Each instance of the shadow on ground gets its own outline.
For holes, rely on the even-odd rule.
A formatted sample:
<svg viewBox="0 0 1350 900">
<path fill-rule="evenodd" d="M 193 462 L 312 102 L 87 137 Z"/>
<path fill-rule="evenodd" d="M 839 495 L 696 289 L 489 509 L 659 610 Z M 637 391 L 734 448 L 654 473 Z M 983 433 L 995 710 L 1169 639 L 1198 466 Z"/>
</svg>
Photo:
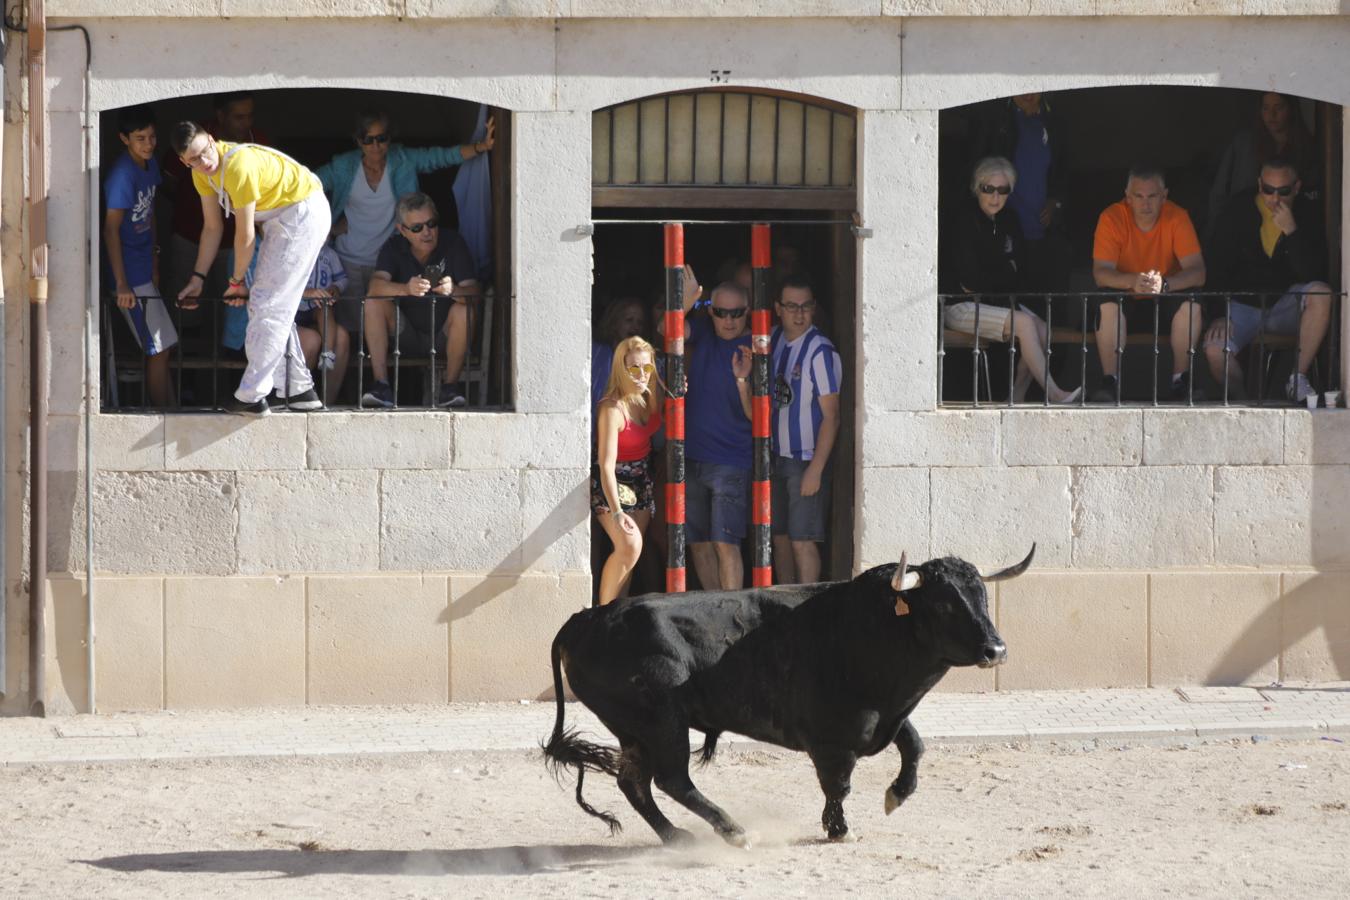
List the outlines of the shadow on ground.
<svg viewBox="0 0 1350 900">
<path fill-rule="evenodd" d="M 369 875 L 525 875 L 612 864 L 654 852 L 658 847 L 622 847 L 602 845 L 562 845 L 554 846 L 513 846 L 473 849 L 415 851 L 296 849 L 226 850 L 124 855 L 79 861 L 95 867 L 128 873 L 149 871 L 223 874 L 278 873 L 287 878 L 326 874 Z"/>
</svg>

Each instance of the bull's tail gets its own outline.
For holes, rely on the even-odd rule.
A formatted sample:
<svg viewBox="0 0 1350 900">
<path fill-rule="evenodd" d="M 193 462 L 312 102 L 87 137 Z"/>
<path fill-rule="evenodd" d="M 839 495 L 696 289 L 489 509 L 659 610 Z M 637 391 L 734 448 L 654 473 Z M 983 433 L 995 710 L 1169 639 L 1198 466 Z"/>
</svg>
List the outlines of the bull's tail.
<svg viewBox="0 0 1350 900">
<path fill-rule="evenodd" d="M 582 740 L 574 729 L 564 729 L 565 713 L 561 666 L 561 641 L 559 636 L 552 644 L 552 661 L 556 707 L 555 727 L 547 743 L 542 744 L 546 765 L 557 779 L 561 779 L 563 769 L 570 766 L 577 770 L 576 801 L 586 813 L 602 820 L 609 828 L 612 835 L 622 831 L 622 825 L 612 813 L 598 810 L 585 801 L 582 792 L 585 772 L 589 770 L 601 772 L 617 777 L 619 773 L 619 754 L 615 749 Z"/>
</svg>

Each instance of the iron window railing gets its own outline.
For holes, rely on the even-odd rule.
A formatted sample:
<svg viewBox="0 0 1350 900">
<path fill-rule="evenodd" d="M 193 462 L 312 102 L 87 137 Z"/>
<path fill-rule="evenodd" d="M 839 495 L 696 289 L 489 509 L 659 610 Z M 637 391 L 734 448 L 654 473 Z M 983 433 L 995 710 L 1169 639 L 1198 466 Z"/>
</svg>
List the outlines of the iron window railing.
<svg viewBox="0 0 1350 900">
<path fill-rule="evenodd" d="M 1012 388 L 1021 349 L 1009 330 L 1009 340 L 992 340 L 979 334 L 981 315 L 1000 315 L 1006 310 L 1031 313 L 1044 320 L 1046 338 L 1041 349 L 1045 373 L 1068 380 L 1059 388 L 1083 387 L 1072 404 L 1053 404 L 1048 390 L 1032 405 L 1083 408 L 1146 404 L 1156 406 L 1207 403 L 1236 407 L 1290 405 L 1281 389 L 1271 392 L 1271 378 L 1278 355 L 1289 354 L 1297 361 L 1302 350 L 1300 332 L 1277 333 L 1268 329 L 1267 316 L 1286 292 L 1181 292 L 1143 297 L 1116 292 L 938 294 L 937 373 L 939 405 L 948 407 L 1015 406 Z M 1170 383 L 1162 383 L 1162 354 L 1169 350 L 1171 323 L 1161 321 L 1164 306 L 1187 301 L 1198 302 L 1205 315 L 1198 335 L 1187 326 L 1186 396 L 1170 398 Z M 1229 320 L 1235 303 L 1259 309 L 1261 325 L 1249 345 L 1234 351 L 1224 341 L 1220 376 L 1213 376 L 1206 353 L 1206 333 L 1214 321 Z M 1097 305 L 1102 301 L 1116 303 L 1118 319 L 1114 347 L 1117 374 L 1113 398 L 1093 402 L 1089 372 L 1100 372 L 1095 317 Z M 1305 292 L 1304 298 L 1323 296 L 1330 298 L 1328 324 L 1309 372 L 1326 392 L 1339 388 L 1338 347 L 1345 292 Z M 1150 390 L 1142 395 L 1137 388 L 1126 388 L 1125 355 L 1132 346 L 1152 355 Z M 947 358 L 952 351 L 970 354 L 970 396 L 952 397 Z M 1006 349 L 1008 399 L 996 402 L 993 398 L 990 352 Z M 953 329 L 946 324 L 946 311 L 951 304 L 974 302 L 974 328 Z M 1136 320 L 1138 305 L 1126 317 L 1129 304 L 1148 305 L 1152 327 L 1147 333 L 1129 332 L 1129 320 Z M 1231 374 L 1244 371 L 1237 357 L 1250 356 L 1244 377 L 1256 385 L 1245 400 L 1237 394 Z M 1077 366 L 1057 363 L 1065 353 L 1076 356 Z M 1213 392 L 1197 389 L 1197 378 L 1210 382 Z M 980 401 L 981 385 L 988 400 Z"/>
<path fill-rule="evenodd" d="M 238 379 L 225 377 L 226 373 L 242 373 L 246 365 L 246 356 L 222 344 L 225 297 L 198 297 L 198 313 L 178 307 L 170 298 L 164 301 L 172 311 L 179 340 L 169 351 L 174 399 L 168 408 L 151 407 L 148 394 L 148 360 L 124 327 L 115 321 L 116 300 L 108 297 L 103 304 L 101 323 L 102 411 L 210 412 L 222 410 L 222 402 L 234 391 Z M 426 352 L 408 356 L 403 350 L 404 313 L 398 302 L 393 302 L 394 322 L 387 359 L 394 406 L 378 406 L 364 402 L 370 365 L 365 332 L 366 300 L 397 301 L 395 297 L 361 298 L 358 330 L 350 334 L 351 349 L 345 376 L 355 382 L 355 402 L 331 409 L 433 409 L 444 366 L 444 335 L 436 331 L 437 316 L 454 300 L 428 295 L 425 313 L 418 309 L 416 319 L 426 315 L 431 334 Z M 466 357 L 457 383 L 465 396 L 476 385 L 477 402 L 469 398 L 467 407 L 486 409 L 494 296 L 490 286 L 481 296 L 468 299 L 468 329 Z M 400 379 L 406 369 L 423 375 L 423 403 L 399 403 Z M 331 368 L 319 365 L 313 373 L 316 392 L 327 397 Z M 322 318 L 322 333 L 337 323 L 333 305 L 322 305 L 315 310 Z M 123 385 L 141 385 L 135 403 L 123 399 Z M 203 320 L 185 328 L 185 316 L 190 319 L 199 315 Z M 302 353 L 291 338 L 286 353 Z M 285 397 L 294 395 L 288 383 L 282 386 Z M 288 403 L 278 400 L 277 407 L 289 407 Z"/>
</svg>

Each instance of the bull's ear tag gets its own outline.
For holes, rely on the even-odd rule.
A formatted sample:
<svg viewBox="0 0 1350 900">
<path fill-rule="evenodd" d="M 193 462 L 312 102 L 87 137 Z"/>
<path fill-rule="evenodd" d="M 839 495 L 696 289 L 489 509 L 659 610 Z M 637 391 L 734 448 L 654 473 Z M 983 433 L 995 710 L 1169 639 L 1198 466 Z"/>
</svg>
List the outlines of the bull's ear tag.
<svg viewBox="0 0 1350 900">
<path fill-rule="evenodd" d="M 904 616 L 910 614 L 910 606 L 898 593 L 896 596 L 895 609 L 896 616 Z"/>
</svg>

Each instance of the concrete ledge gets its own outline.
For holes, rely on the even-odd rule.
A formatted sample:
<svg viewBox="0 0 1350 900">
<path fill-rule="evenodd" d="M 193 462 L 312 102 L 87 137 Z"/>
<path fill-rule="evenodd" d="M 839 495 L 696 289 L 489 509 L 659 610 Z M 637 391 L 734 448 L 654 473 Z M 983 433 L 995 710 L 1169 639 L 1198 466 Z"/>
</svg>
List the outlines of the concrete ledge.
<svg viewBox="0 0 1350 900">
<path fill-rule="evenodd" d="M 956 467 L 996 467 L 1000 466 L 1001 412 L 991 410 L 971 412 L 869 412 L 861 434 L 862 455 L 869 466 Z"/>
<path fill-rule="evenodd" d="M 444 469 L 449 467 L 454 445 L 454 416 L 441 412 L 412 412 L 390 413 L 360 411 L 352 413 L 329 412 L 307 416 L 307 466 L 312 469 Z"/>
<path fill-rule="evenodd" d="M 768 18 L 793 16 L 830 18 L 973 17 L 1121 16 L 1119 17 L 1334 16 L 1344 12 L 1338 0 L 1114 0 L 1108 4 L 1100 0 L 766 0 L 696 0 L 676 5 L 646 0 L 388 0 L 162 0 L 138 4 L 130 16 L 126 4 L 113 0 L 51 0 L 48 15 L 53 18 L 219 17 L 290 18 L 433 18 L 456 19 L 505 18 L 534 19 Z"/>
<path fill-rule="evenodd" d="M 1284 456 L 1284 425 L 1286 417 L 1283 410 L 1149 410 L 1143 412 L 1143 464 L 1148 465 L 1269 465 L 1282 463 Z"/>
<path fill-rule="evenodd" d="M 1143 454 L 1143 433 L 1140 410 L 1027 410 L 1015 409 L 1002 412 L 1002 461 L 1009 466 L 1028 466 L 1035 465 L 1132 466 L 1140 464 Z"/>
<path fill-rule="evenodd" d="M 273 414 L 259 420 L 223 414 L 192 415 L 184 414 L 165 416 L 164 432 L 165 469 L 185 471 L 243 471 L 305 468 L 306 414 Z"/>
</svg>

